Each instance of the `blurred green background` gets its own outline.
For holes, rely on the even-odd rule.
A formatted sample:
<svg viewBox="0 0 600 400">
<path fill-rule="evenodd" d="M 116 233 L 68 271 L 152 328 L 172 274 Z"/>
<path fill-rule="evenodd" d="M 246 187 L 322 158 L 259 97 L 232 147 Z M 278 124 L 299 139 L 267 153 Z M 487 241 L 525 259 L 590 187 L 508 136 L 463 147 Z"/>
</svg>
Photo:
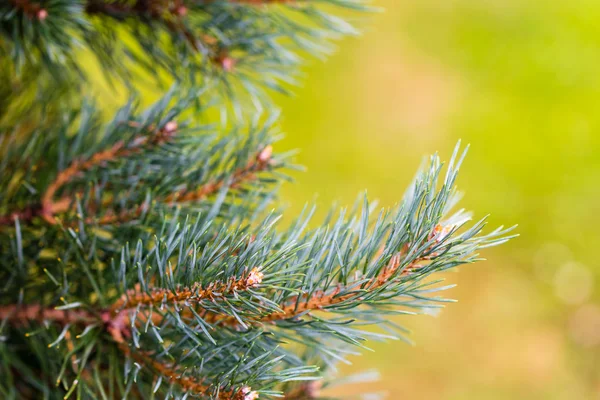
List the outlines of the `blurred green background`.
<svg viewBox="0 0 600 400">
<path fill-rule="evenodd" d="M 424 156 L 437 151 L 447 160 L 458 138 L 472 145 L 458 184 L 466 194 L 462 204 L 480 217 L 490 212 L 490 225 L 519 223 L 520 238 L 482 254 L 490 260 L 447 275 L 448 281 L 460 285 L 445 294 L 460 301 L 449 306 L 438 316 L 401 317 L 400 322 L 412 329 L 415 348 L 400 342 L 371 345 L 377 351 L 352 359 L 353 365 L 340 368 L 343 374 L 376 368 L 382 373 L 380 382 L 347 387 L 337 393 L 354 394 L 361 391 L 386 391 L 390 399 L 600 399 L 600 310 L 597 284 L 600 267 L 595 251 L 599 243 L 600 203 L 600 3 L 596 0 L 549 1 L 523 0 L 421 0 L 417 1 L 377 0 L 386 12 L 369 17 L 364 35 L 342 41 L 336 54 L 325 63 L 312 61 L 306 70 L 305 84 L 294 97 L 277 99 L 283 110 L 283 127 L 287 135 L 280 147 L 302 149 L 298 159 L 309 171 L 295 175 L 297 183 L 284 186 L 283 196 L 293 214 L 317 193 L 323 211 L 333 200 L 349 205 L 364 188 L 385 207 L 398 201 Z"/>
</svg>

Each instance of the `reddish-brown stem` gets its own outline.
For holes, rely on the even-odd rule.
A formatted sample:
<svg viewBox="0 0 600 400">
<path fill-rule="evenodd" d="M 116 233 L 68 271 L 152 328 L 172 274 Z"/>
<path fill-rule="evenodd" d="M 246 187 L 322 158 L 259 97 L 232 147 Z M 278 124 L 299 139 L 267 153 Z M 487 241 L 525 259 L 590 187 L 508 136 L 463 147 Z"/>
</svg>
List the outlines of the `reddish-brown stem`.
<svg viewBox="0 0 600 400">
<path fill-rule="evenodd" d="M 14 325 L 23 325 L 30 321 L 42 322 L 45 321 L 55 322 L 63 325 L 68 324 L 77 324 L 92 323 L 98 321 L 98 318 L 88 312 L 80 310 L 58 310 L 54 308 L 45 307 L 39 304 L 11 304 L 13 305 L 0 306 L 0 320 L 7 320 Z"/>
<path fill-rule="evenodd" d="M 230 180 L 221 180 L 206 184 L 192 190 L 187 189 L 183 189 L 166 197 L 164 202 L 171 203 L 181 203 L 197 201 L 205 198 L 217 192 L 229 183 L 232 189 L 240 187 L 244 183 L 256 179 L 257 173 L 266 170 L 271 164 L 272 146 L 269 145 L 259 152 L 256 157 L 245 166 L 234 173 Z"/>
<path fill-rule="evenodd" d="M 271 323 L 282 320 L 291 319 L 303 314 L 318 310 L 324 310 L 332 306 L 343 302 L 360 295 L 357 290 L 368 291 L 372 291 L 380 288 L 398 276 L 402 276 L 420 268 L 419 262 L 423 261 L 423 259 L 418 259 L 413 262 L 402 270 L 401 274 L 396 274 L 401 264 L 401 253 L 393 256 L 387 266 L 382 269 L 378 276 L 370 279 L 366 282 L 362 282 L 351 283 L 346 286 L 337 288 L 328 292 L 318 291 L 310 297 L 300 301 L 295 298 L 281 306 L 281 311 L 275 312 L 262 316 L 250 321 L 251 324 L 256 324 Z M 215 314 L 209 314 L 202 317 L 208 322 L 225 326 L 236 327 L 240 324 L 235 317 Z M 345 294 L 339 294 L 343 292 L 348 292 Z"/>
<path fill-rule="evenodd" d="M 210 385 L 206 385 L 194 378 L 186 376 L 173 365 L 165 363 L 156 359 L 152 355 L 133 350 L 122 342 L 119 347 L 124 354 L 133 359 L 140 364 L 167 378 L 170 383 L 174 383 L 178 385 L 186 392 L 198 395 L 210 395 L 214 388 Z M 252 391 L 247 385 L 239 389 L 225 390 L 220 390 L 218 396 L 214 399 L 225 400 L 253 400 L 258 399 L 258 394 Z"/>
<path fill-rule="evenodd" d="M 123 143 L 119 142 L 109 149 L 95 154 L 85 161 L 75 161 L 67 168 L 59 173 L 53 182 L 48 187 L 43 195 L 41 203 L 6 215 L 0 215 L 0 225 L 12 225 L 17 217 L 21 221 L 29 221 L 39 216 L 51 224 L 55 224 L 57 215 L 72 210 L 74 203 L 73 195 L 66 195 L 56 200 L 53 199 L 59 189 L 83 172 L 92 168 L 139 152 L 144 145 L 162 143 L 168 140 L 170 136 L 158 133 L 156 137 L 149 141 L 147 137 L 141 137 L 133 140 L 132 145 L 127 146 Z M 256 179 L 258 173 L 264 171 L 271 165 L 272 146 L 268 145 L 264 148 L 244 167 L 234 173 L 230 179 L 210 182 L 193 189 L 183 189 L 167 196 L 155 200 L 171 204 L 199 201 L 216 193 L 228 184 L 233 188 L 238 188 L 246 182 Z M 139 217 L 150 205 L 146 203 L 142 203 L 134 208 L 117 213 L 109 211 L 98 219 L 89 216 L 85 222 L 106 225 L 127 222 Z M 104 205 L 110 205 L 109 200 Z"/>
<path fill-rule="evenodd" d="M 65 169 L 60 172 L 54 180 L 47 188 L 41 199 L 42 209 L 42 217 L 48 222 L 52 224 L 56 223 L 55 214 L 65 211 L 72 202 L 70 199 L 62 199 L 57 202 L 54 201 L 55 194 L 66 184 L 78 176 L 83 172 L 98 166 L 127 157 L 140 152 L 145 145 L 159 145 L 171 139 L 177 127 L 174 122 L 166 123 L 165 127 L 152 136 L 139 136 L 135 138 L 128 144 L 123 141 L 119 141 L 110 148 L 106 150 L 96 153 L 86 160 L 75 160 Z"/>
<path fill-rule="evenodd" d="M 14 326 L 25 325 L 29 322 L 34 321 L 40 323 L 48 321 L 63 325 L 70 324 L 81 324 L 99 322 L 104 322 L 106 328 L 124 354 L 134 359 L 141 364 L 146 366 L 169 379 L 169 383 L 177 383 L 184 391 L 196 394 L 209 394 L 212 389 L 211 385 L 204 385 L 197 379 L 185 376 L 173 366 L 157 360 L 141 352 L 133 351 L 125 342 L 122 336 L 124 328 L 123 324 L 125 321 L 110 318 L 107 312 L 103 313 L 101 319 L 85 311 L 77 310 L 60 310 L 44 307 L 39 304 L 29 304 L 25 305 L 16 305 L 0 306 L 0 320 L 7 320 Z M 222 400 L 253 400 L 258 398 L 258 394 L 246 386 L 236 390 L 220 390 L 217 399 Z M 65 337 L 67 348 L 73 350 L 73 345 L 70 334 L 68 331 Z M 73 357 L 73 369 L 77 371 L 77 365 Z"/>
<path fill-rule="evenodd" d="M 39 204 L 29 206 L 21 210 L 16 211 L 10 214 L 0 215 L 0 225 L 10 225 L 14 224 L 17 219 L 20 221 L 28 221 L 33 219 L 41 214 L 42 208 Z"/>
<path fill-rule="evenodd" d="M 123 309 L 134 309 L 139 305 L 145 306 L 152 305 L 160 305 L 164 303 L 182 302 L 186 301 L 191 302 L 198 302 L 207 299 L 213 299 L 221 297 L 227 294 L 232 294 L 239 291 L 243 291 L 259 285 L 262 281 L 263 275 L 258 268 L 254 268 L 239 279 L 232 278 L 224 282 L 217 281 L 210 284 L 204 288 L 200 285 L 195 285 L 190 288 L 183 288 L 173 291 L 166 289 L 154 289 L 151 294 L 138 291 L 133 291 L 123 296 L 110 307 L 113 312 L 117 312 Z"/>
<path fill-rule="evenodd" d="M 164 198 L 158 198 L 155 200 L 170 204 L 197 202 L 215 194 L 229 183 L 229 187 L 233 189 L 238 188 L 245 183 L 256 179 L 256 174 L 265 170 L 271 165 L 271 161 L 272 147 L 269 145 L 259 152 L 256 157 L 252 160 L 244 167 L 233 173 L 232 177 L 225 180 L 219 180 L 202 185 L 194 189 L 184 189 L 169 195 Z M 127 222 L 138 217 L 147 209 L 148 205 L 144 203 L 131 210 L 125 210 L 119 214 L 109 213 L 105 215 L 95 222 L 99 225 L 104 225 Z M 94 222 L 91 218 L 85 222 Z"/>
<path fill-rule="evenodd" d="M 116 143 L 110 148 L 94 154 L 89 158 L 84 160 L 75 160 L 68 167 L 61 171 L 45 190 L 39 203 L 5 215 L 0 215 L 0 225 L 11 225 L 17 219 L 24 221 L 29 221 L 39 216 L 52 225 L 57 222 L 56 215 L 71 210 L 74 203 L 73 195 L 67 195 L 55 200 L 56 195 L 61 188 L 87 170 L 139 153 L 144 147 L 159 145 L 168 141 L 174 136 L 178 124 L 171 120 L 163 128 L 152 135 L 139 136 L 127 143 L 120 141 Z M 114 217 L 107 215 L 105 223 L 113 222 Z"/>
</svg>

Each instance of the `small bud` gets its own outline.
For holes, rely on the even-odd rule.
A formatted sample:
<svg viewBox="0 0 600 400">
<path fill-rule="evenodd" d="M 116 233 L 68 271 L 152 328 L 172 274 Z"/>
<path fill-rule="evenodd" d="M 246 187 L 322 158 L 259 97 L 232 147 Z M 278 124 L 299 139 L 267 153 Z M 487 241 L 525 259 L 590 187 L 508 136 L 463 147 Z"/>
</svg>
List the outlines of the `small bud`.
<svg viewBox="0 0 600 400">
<path fill-rule="evenodd" d="M 48 11 L 42 8 L 37 11 L 36 16 L 39 21 L 44 21 L 48 16 Z"/>
<path fill-rule="evenodd" d="M 244 400 L 256 400 L 260 397 L 259 396 L 258 392 L 254 391 L 249 392 L 251 393 L 246 394 Z"/>
<path fill-rule="evenodd" d="M 264 277 L 264 273 L 260 272 L 258 268 L 253 268 L 248 276 L 246 282 L 248 286 L 255 286 L 259 285 L 262 281 Z"/>
<path fill-rule="evenodd" d="M 271 145 L 268 145 L 258 154 L 257 159 L 260 163 L 266 163 L 270 160 L 272 155 L 273 149 Z"/>
<path fill-rule="evenodd" d="M 178 125 L 176 121 L 170 121 L 165 124 L 164 128 L 163 128 L 165 133 L 171 134 L 175 132 L 177 130 L 178 126 Z"/>
<path fill-rule="evenodd" d="M 222 67 L 224 71 L 229 72 L 231 72 L 233 69 L 235 65 L 235 59 L 231 58 L 233 57 L 226 56 L 224 57 L 222 57 L 220 61 Z"/>
<path fill-rule="evenodd" d="M 180 16 L 184 16 L 187 14 L 188 10 L 184 5 L 180 5 L 175 9 L 175 13 Z"/>
<path fill-rule="evenodd" d="M 436 242 L 440 242 L 444 240 L 450 233 L 454 227 L 453 225 L 443 226 L 439 224 L 437 224 L 431 233 L 430 235 L 430 239 L 436 238 Z"/>
<path fill-rule="evenodd" d="M 240 392 L 244 395 L 243 400 L 255 400 L 259 398 L 259 396 L 258 392 L 254 391 L 252 391 L 250 387 L 246 386 L 245 386 L 241 388 Z"/>
</svg>

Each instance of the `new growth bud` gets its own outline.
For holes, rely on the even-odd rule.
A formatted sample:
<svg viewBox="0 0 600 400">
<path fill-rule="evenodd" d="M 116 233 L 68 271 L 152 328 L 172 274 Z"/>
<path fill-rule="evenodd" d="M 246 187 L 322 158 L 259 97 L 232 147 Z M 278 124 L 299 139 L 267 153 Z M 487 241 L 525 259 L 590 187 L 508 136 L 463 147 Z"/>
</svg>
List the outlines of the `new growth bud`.
<svg viewBox="0 0 600 400">
<path fill-rule="evenodd" d="M 174 133 L 177 130 L 178 126 L 177 122 L 175 121 L 170 121 L 166 123 L 164 127 L 164 132 L 170 134 Z"/>
<path fill-rule="evenodd" d="M 273 151 L 273 149 L 271 145 L 267 145 L 257 156 L 257 161 L 261 163 L 266 163 L 270 161 Z"/>
<path fill-rule="evenodd" d="M 253 287 L 259 285 L 262 281 L 264 277 L 263 273 L 259 271 L 259 269 L 255 267 L 251 270 L 246 282 L 248 286 Z"/>
<path fill-rule="evenodd" d="M 221 65 L 224 71 L 229 72 L 231 72 L 233 69 L 235 65 L 235 59 L 231 58 L 233 57 L 226 56 L 221 59 Z"/>
<path fill-rule="evenodd" d="M 250 387 L 246 386 L 245 386 L 241 389 L 241 393 L 244 395 L 243 400 L 255 400 L 259 398 L 259 396 L 258 392 L 254 391 L 252 391 Z"/>
<path fill-rule="evenodd" d="M 48 11 L 42 8 L 37 11 L 36 16 L 39 21 L 44 21 L 48 16 Z"/>
<path fill-rule="evenodd" d="M 454 227 L 454 225 L 443 226 L 439 224 L 437 224 L 431 233 L 430 235 L 430 239 L 435 238 L 438 243 L 444 240 L 451 232 Z"/>
</svg>

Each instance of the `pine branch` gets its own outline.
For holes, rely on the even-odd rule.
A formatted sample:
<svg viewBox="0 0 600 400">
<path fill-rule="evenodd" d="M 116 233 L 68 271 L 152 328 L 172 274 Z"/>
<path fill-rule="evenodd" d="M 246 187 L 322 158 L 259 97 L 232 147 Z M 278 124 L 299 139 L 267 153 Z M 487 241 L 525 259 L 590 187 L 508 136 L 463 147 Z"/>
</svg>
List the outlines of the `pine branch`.
<svg viewBox="0 0 600 400">
<path fill-rule="evenodd" d="M 113 2 L 108 2 L 100 0 L 88 0 L 85 6 L 86 13 L 90 15 L 104 15 L 119 20 L 123 20 L 127 18 L 138 18 L 147 16 L 156 21 L 163 23 L 173 34 L 181 34 L 192 48 L 197 52 L 201 50 L 201 47 L 207 47 L 204 43 L 209 43 L 215 39 L 207 35 L 194 35 L 185 25 L 182 19 L 187 14 L 188 10 L 182 1 L 169 2 L 152 0 L 138 0 L 134 2 L 125 3 Z"/>
<path fill-rule="evenodd" d="M 366 198 L 352 209 L 328 216 L 318 229 L 307 229 L 313 210 L 305 211 L 287 229 L 277 225 L 280 215 L 272 209 L 273 183 L 287 178 L 278 171 L 286 163 L 287 155 L 273 155 L 273 117 L 263 118 L 269 90 L 284 92 L 293 84 L 300 55 L 327 53 L 330 39 L 357 33 L 348 22 L 325 11 L 334 8 L 366 9 L 363 0 L 0 0 L 0 69 L 7 83 L 0 82 L 0 93 L 11 94 L 13 83 L 20 80 L 29 86 L 4 101 L 0 115 L 0 392 L 5 398 L 70 397 L 110 398 L 191 397 L 230 400 L 282 399 L 317 399 L 329 368 L 371 339 L 403 338 L 403 328 L 390 321 L 389 315 L 423 313 L 447 300 L 433 293 L 449 288 L 430 278 L 443 271 L 478 260 L 478 250 L 506 242 L 508 229 L 483 234 L 484 219 L 468 227 L 469 215 L 461 210 L 450 214 L 458 198 L 454 183 L 463 158 L 457 145 L 444 177 L 438 156 L 421 172 L 397 208 L 376 212 Z M 143 69 L 162 83 L 163 77 L 176 79 L 178 85 L 149 109 L 139 113 L 130 101 L 106 124 L 100 111 L 77 95 L 87 70 L 75 50 L 82 49 L 96 56 L 108 77 L 117 76 L 130 88 Z M 205 104 L 218 104 L 223 125 L 234 130 L 227 136 L 218 128 L 192 123 L 204 119 Z M 240 121 L 253 114 L 249 125 L 235 126 L 224 118 L 231 110 Z M 29 112 L 32 97 L 45 106 Z M 368 324 L 388 332 L 364 329 Z"/>
<path fill-rule="evenodd" d="M 103 247 L 113 258 L 110 268 L 97 269 L 97 277 L 85 273 L 96 254 L 96 238 L 84 229 L 67 231 L 71 265 L 58 271 L 77 282 L 76 288 L 91 288 L 101 300 L 87 303 L 88 293 L 74 291 L 69 308 L 81 303 L 94 313 L 95 319 L 86 323 L 99 327 L 103 337 L 146 368 L 164 376 L 182 392 L 195 391 L 214 396 L 219 392 L 230 398 L 257 392 L 231 392 L 230 387 L 252 387 L 266 393 L 286 381 L 307 379 L 309 360 L 297 356 L 296 347 L 307 348 L 320 365 L 328 365 L 348 352 L 337 342 L 356 344 L 378 334 L 359 330 L 365 323 L 386 327 L 386 315 L 409 308 L 424 310 L 440 299 L 426 295 L 442 288 L 430 287 L 426 276 L 476 260 L 476 250 L 506 241 L 505 231 L 498 230 L 482 236 L 483 221 L 464 229 L 468 217 L 462 212 L 444 217 L 455 202 L 454 182 L 461 160 L 454 155 L 443 182 L 438 189 L 441 165 L 437 157 L 432 158 L 430 167 L 421 173 L 396 212 L 382 212 L 375 223 L 369 222 L 371 208 L 365 200 L 362 212 L 354 211 L 347 216 L 343 214 L 327 229 L 304 232 L 308 220 L 301 216 L 284 232 L 275 231 L 276 216 L 268 216 L 259 226 L 233 228 L 230 223 L 213 228 L 215 211 L 180 224 L 177 214 L 155 231 L 157 237 L 150 243 L 142 233 L 134 249 L 109 246 Z M 242 186 L 255 178 L 257 166 L 264 169 L 272 162 L 271 147 L 263 145 L 258 148 L 246 145 L 234 162 L 217 161 L 215 165 L 228 165 L 225 170 L 210 176 L 201 175 L 190 181 L 227 182 L 223 184 L 208 184 L 211 190 L 186 190 L 188 178 L 176 177 L 183 187 L 177 193 L 219 193 L 222 199 L 227 188 Z M 288 399 L 309 398 L 316 387 L 300 385 L 284 394 Z M 197 199 L 185 196 L 169 198 L 170 194 L 162 189 L 156 199 L 173 203 L 180 199 Z M 205 365 L 202 381 L 187 375 L 198 364 Z M 77 180 L 61 189 L 77 190 Z M 70 352 L 64 356 L 67 365 L 73 364 Z M 293 343 L 290 349 L 280 347 L 281 342 Z M 59 317 L 55 322 L 61 325 L 67 317 Z M 143 179 L 147 175 L 136 173 L 136 178 Z"/>
<path fill-rule="evenodd" d="M 130 347 L 124 344 L 118 346 L 125 355 L 132 358 L 142 365 L 167 378 L 169 382 L 179 385 L 185 393 L 189 393 L 193 395 L 211 396 L 212 399 L 219 400 L 255 400 L 259 397 L 257 392 L 253 391 L 250 387 L 246 386 L 239 389 L 225 390 L 219 390 L 217 394 L 213 396 L 214 388 L 209 385 L 205 385 L 196 379 L 186 376 L 174 366 L 159 361 L 150 355 L 137 351 L 132 351 Z"/>
<path fill-rule="evenodd" d="M 181 203 L 201 200 L 202 199 L 221 190 L 224 185 L 229 184 L 230 188 L 235 189 L 248 181 L 256 179 L 256 173 L 266 170 L 272 163 L 272 146 L 269 145 L 259 152 L 254 159 L 249 162 L 245 167 L 234 172 L 229 183 L 222 180 L 204 185 L 194 190 L 190 190 L 184 189 L 166 197 L 165 202 L 170 203 Z"/>
<path fill-rule="evenodd" d="M 67 168 L 60 172 L 51 184 L 47 188 L 41 200 L 42 210 L 41 215 L 48 223 L 52 224 L 56 223 L 55 214 L 66 211 L 73 202 L 73 198 L 63 198 L 56 202 L 53 200 L 56 193 L 66 184 L 83 172 L 106 163 L 117 161 L 121 159 L 140 152 L 145 146 L 156 146 L 164 143 L 170 140 L 176 131 L 177 125 L 173 120 L 165 125 L 166 126 L 151 137 L 145 136 L 139 136 L 130 143 L 126 144 L 122 141 L 118 142 L 109 149 L 95 154 L 85 161 L 75 161 Z"/>
<path fill-rule="evenodd" d="M 272 153 L 272 146 L 269 145 L 259 152 L 254 160 L 250 161 L 247 166 L 234 172 L 231 177 L 202 185 L 194 190 L 182 189 L 163 198 L 157 198 L 156 201 L 171 205 L 184 203 L 197 202 L 217 193 L 226 186 L 230 189 L 235 189 L 250 181 L 257 179 L 257 173 L 264 171 L 273 166 L 271 157 Z M 149 204 L 143 203 L 131 210 L 125 210 L 118 214 L 110 211 L 98 219 L 91 217 L 86 218 L 86 224 L 109 225 L 121 224 L 137 218 L 143 213 L 148 210 Z M 63 204 L 67 203 L 72 204 L 72 199 L 66 198 Z M 110 199 L 103 204 L 107 207 L 111 204 Z"/>
<path fill-rule="evenodd" d="M 257 268 L 253 268 L 250 272 L 236 280 L 233 276 L 225 282 L 219 281 L 211 283 L 204 288 L 198 282 L 192 288 L 182 288 L 171 291 L 167 289 L 150 289 L 150 293 L 141 293 L 138 291 L 124 295 L 110 307 L 113 312 L 121 312 L 122 308 L 134 309 L 138 306 L 158 305 L 183 302 L 194 303 L 207 299 L 213 301 L 218 298 L 240 292 L 259 285 L 262 281 L 263 275 Z"/>
<path fill-rule="evenodd" d="M 45 322 L 56 323 L 63 326 L 76 325 L 86 325 L 99 322 L 98 318 L 94 315 L 82 310 L 64 310 L 44 307 L 38 304 L 0 306 L 0 320 L 7 321 L 14 326 L 26 325 L 29 321 L 41 324 Z M 179 385 L 184 391 L 196 395 L 210 395 L 215 389 L 210 385 L 204 385 L 195 378 L 184 376 L 183 372 L 179 371 L 173 366 L 161 362 L 151 356 L 138 351 L 131 351 L 130 347 L 125 344 L 117 329 L 122 329 L 123 327 L 117 327 L 113 320 L 107 319 L 105 311 L 103 317 L 107 331 L 112 335 L 120 350 L 127 356 L 132 358 L 141 364 L 153 370 L 157 373 L 165 377 L 172 383 Z M 212 398 L 223 400 L 254 400 L 258 398 L 258 393 L 253 391 L 249 387 L 245 386 L 236 390 L 219 390 L 217 396 Z M 67 330 L 64 335 L 67 342 L 67 347 L 73 354 L 74 348 L 70 334 Z M 74 370 L 78 370 L 76 359 L 74 354 L 71 358 Z M 90 376 L 89 371 L 85 371 L 86 375 Z"/>
<path fill-rule="evenodd" d="M 0 225 L 12 225 L 17 218 L 23 222 L 29 222 L 35 217 L 40 216 L 50 224 L 57 224 L 56 215 L 71 210 L 77 199 L 68 195 L 56 200 L 54 198 L 57 192 L 68 183 L 86 171 L 139 153 L 147 146 L 158 146 L 171 140 L 177 129 L 177 122 L 171 121 L 151 136 L 138 136 L 129 143 L 120 140 L 110 148 L 96 153 L 87 159 L 73 161 L 70 166 L 59 172 L 53 181 L 49 184 L 44 193 L 39 204 L 32 205 L 22 210 L 14 211 L 7 215 L 0 215 Z M 107 218 L 104 223 L 115 223 L 115 218 Z"/>
<path fill-rule="evenodd" d="M 328 292 L 319 290 L 309 295 L 298 296 L 281 305 L 280 310 L 251 319 L 247 322 L 258 325 L 266 323 L 274 323 L 278 321 L 293 319 L 301 315 L 310 315 L 310 311 L 326 311 L 330 307 L 354 299 L 360 299 L 370 292 L 377 291 L 392 281 L 414 272 L 422 267 L 420 263 L 427 260 L 428 256 L 418 258 L 399 271 L 403 255 L 401 251 L 392 257 L 387 265 L 383 268 L 377 277 L 366 280 L 360 279 L 345 286 L 339 286 Z M 209 323 L 240 329 L 239 320 L 235 317 L 212 313 L 203 313 L 203 318 Z M 435 231 L 429 237 L 433 238 Z M 437 227 L 436 231 L 441 231 Z"/>
</svg>

